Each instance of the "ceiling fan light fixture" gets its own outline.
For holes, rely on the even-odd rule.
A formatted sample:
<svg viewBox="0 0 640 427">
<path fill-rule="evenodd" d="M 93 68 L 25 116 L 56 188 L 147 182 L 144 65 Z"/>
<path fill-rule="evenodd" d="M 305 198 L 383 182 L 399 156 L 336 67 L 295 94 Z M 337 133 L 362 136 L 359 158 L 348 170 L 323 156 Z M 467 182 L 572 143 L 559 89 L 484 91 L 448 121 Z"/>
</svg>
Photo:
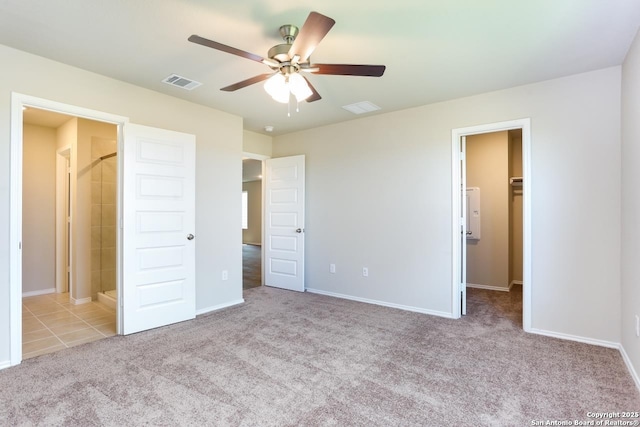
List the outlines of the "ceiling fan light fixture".
<svg viewBox="0 0 640 427">
<path fill-rule="evenodd" d="M 271 77 L 265 82 L 264 87 L 265 91 L 276 101 L 282 103 L 289 103 L 289 89 L 284 75 L 277 73 Z"/>
<path fill-rule="evenodd" d="M 296 73 L 289 76 L 289 86 L 291 93 L 295 96 L 297 101 L 300 102 L 308 98 L 313 93 L 309 87 L 305 79 L 300 75 Z"/>
<path fill-rule="evenodd" d="M 306 81 L 303 77 L 296 73 L 286 76 L 280 73 L 277 73 L 271 77 L 265 82 L 264 87 L 265 91 L 276 101 L 282 103 L 288 103 L 290 99 L 290 94 L 293 94 L 298 102 L 300 102 L 308 98 L 313 93 Z"/>
</svg>

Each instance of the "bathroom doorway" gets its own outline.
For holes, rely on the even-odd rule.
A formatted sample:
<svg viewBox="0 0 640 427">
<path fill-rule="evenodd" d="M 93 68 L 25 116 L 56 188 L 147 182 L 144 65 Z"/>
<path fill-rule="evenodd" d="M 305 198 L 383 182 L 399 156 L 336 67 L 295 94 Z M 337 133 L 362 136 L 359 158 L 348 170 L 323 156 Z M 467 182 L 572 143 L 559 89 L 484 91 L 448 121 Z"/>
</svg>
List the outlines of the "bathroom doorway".
<svg viewBox="0 0 640 427">
<path fill-rule="evenodd" d="M 117 150 L 117 125 L 27 106 L 23 111 L 22 194 L 22 356 L 27 358 L 107 337 L 116 334 L 117 298 L 115 294 L 116 286 Z M 110 302 L 100 297 L 110 291 L 113 295 Z"/>
</svg>

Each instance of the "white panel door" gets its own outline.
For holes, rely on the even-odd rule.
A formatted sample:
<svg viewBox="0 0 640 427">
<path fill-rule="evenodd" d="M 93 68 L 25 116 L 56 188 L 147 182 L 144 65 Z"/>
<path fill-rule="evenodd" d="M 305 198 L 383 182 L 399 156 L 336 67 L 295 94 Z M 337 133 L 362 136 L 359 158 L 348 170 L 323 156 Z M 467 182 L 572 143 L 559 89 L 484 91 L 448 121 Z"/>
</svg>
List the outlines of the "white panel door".
<svg viewBox="0 0 640 427">
<path fill-rule="evenodd" d="M 305 155 L 266 160 L 265 213 L 265 285 L 303 292 L 305 288 L 304 281 L 304 215 L 305 193 Z"/>
<path fill-rule="evenodd" d="M 461 260 L 460 294 L 461 302 L 461 314 L 466 316 L 466 294 L 467 252 L 467 222 L 468 218 L 467 205 L 466 169 L 466 137 L 462 136 L 460 141 L 461 153 L 460 157 L 461 161 L 460 167 L 461 173 L 461 179 L 460 208 L 461 216 L 460 220 L 461 230 L 460 236 Z"/>
<path fill-rule="evenodd" d="M 123 166 L 122 293 L 122 309 L 123 333 L 128 334 L 195 318 L 195 174 L 195 136 L 171 131 L 130 124 L 126 124 L 124 132 L 125 136 Z"/>
</svg>

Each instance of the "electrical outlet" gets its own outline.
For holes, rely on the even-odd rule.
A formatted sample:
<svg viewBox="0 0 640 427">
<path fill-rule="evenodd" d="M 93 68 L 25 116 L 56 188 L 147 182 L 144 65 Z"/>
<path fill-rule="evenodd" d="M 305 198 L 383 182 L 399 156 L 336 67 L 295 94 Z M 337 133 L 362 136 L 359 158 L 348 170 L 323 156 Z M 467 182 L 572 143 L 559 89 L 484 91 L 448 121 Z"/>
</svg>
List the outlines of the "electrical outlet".
<svg viewBox="0 0 640 427">
<path fill-rule="evenodd" d="M 639 337 L 640 337 L 640 317 L 639 315 L 635 315 L 635 320 L 636 332 L 636 336 Z"/>
<path fill-rule="evenodd" d="M 228 272 L 227 270 L 223 270 L 222 273 L 222 279 L 223 281 L 228 280 Z"/>
<path fill-rule="evenodd" d="M 368 277 L 369 273 L 369 271 L 367 267 L 363 267 L 362 272 L 363 277 Z"/>
<path fill-rule="evenodd" d="M 335 264 L 330 264 L 330 273 L 334 273 L 335 274 L 336 272 L 336 268 Z"/>
</svg>

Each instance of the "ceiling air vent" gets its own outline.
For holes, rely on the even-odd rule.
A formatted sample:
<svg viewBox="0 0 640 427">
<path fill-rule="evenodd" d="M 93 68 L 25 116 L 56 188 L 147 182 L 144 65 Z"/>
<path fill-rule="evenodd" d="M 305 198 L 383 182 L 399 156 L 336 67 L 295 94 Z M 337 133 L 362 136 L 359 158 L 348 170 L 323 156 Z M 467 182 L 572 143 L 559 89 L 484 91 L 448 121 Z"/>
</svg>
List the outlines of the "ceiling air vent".
<svg viewBox="0 0 640 427">
<path fill-rule="evenodd" d="M 380 110 L 380 107 L 368 101 L 364 101 L 344 106 L 342 108 L 355 114 L 361 114 L 368 113 L 373 111 Z"/>
<path fill-rule="evenodd" d="M 202 85 L 202 83 L 174 74 L 173 74 L 161 81 L 170 85 L 179 87 L 188 90 L 192 90 L 198 86 Z"/>
</svg>

